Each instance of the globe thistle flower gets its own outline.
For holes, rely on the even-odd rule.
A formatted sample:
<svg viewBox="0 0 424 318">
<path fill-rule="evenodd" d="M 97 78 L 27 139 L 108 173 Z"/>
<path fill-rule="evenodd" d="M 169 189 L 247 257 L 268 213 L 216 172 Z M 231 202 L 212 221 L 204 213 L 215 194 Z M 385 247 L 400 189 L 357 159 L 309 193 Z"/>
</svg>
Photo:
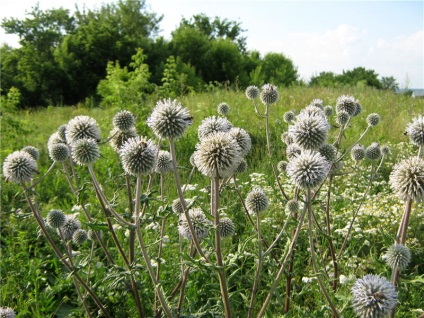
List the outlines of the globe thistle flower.
<svg viewBox="0 0 424 318">
<path fill-rule="evenodd" d="M 61 143 L 65 143 L 64 142 L 59 135 L 59 134 L 60 133 L 56 132 L 49 137 L 47 145 L 48 150 L 50 151 L 50 149 L 53 145 Z"/>
<path fill-rule="evenodd" d="M 329 171 L 329 163 L 317 152 L 305 150 L 298 156 L 289 161 L 287 168 L 287 174 L 292 178 L 296 185 L 304 189 L 311 189 L 316 187 L 320 185 L 325 179 Z"/>
<path fill-rule="evenodd" d="M 119 112 L 114 116 L 113 120 L 113 124 L 114 128 L 119 130 L 122 131 L 127 131 L 133 128 L 134 128 L 135 119 L 132 113 L 126 110 L 124 110 Z"/>
<path fill-rule="evenodd" d="M 103 233 L 100 229 L 100 231 L 96 231 L 91 229 L 89 229 L 87 233 L 87 236 L 89 240 L 93 241 L 97 239 L 96 232 L 100 239 L 103 237 Z"/>
<path fill-rule="evenodd" d="M 380 158 L 382 154 L 381 149 L 378 143 L 373 142 L 370 146 L 366 148 L 365 153 L 365 154 L 367 158 L 372 160 L 376 160 Z"/>
<path fill-rule="evenodd" d="M 193 208 L 188 211 L 189 216 L 193 226 L 196 237 L 200 239 L 208 235 L 208 231 L 211 225 L 210 221 L 206 217 L 202 210 L 199 208 Z M 179 232 L 181 236 L 191 241 L 192 237 L 188 224 L 187 219 L 185 214 L 181 214 L 178 227 Z"/>
<path fill-rule="evenodd" d="M 330 129 L 330 126 L 325 118 L 320 116 L 315 115 L 308 115 L 305 113 L 300 113 L 296 118 L 294 125 L 289 128 L 289 132 L 294 138 L 295 143 L 300 147 L 304 149 L 318 149 L 321 145 L 325 143 L 327 139 L 328 130 Z"/>
<path fill-rule="evenodd" d="M 66 140 L 70 145 L 81 139 L 91 139 L 96 142 L 100 142 L 100 129 L 95 119 L 88 116 L 77 116 L 70 120 L 67 125 L 66 134 Z"/>
<path fill-rule="evenodd" d="M 341 161 L 332 162 L 330 166 L 330 172 L 329 174 L 334 176 L 334 175 L 338 174 L 343 168 L 344 166 L 344 162 L 343 160 L 339 160 Z M 342 155 L 338 152 L 336 156 L 336 158 L 341 156 Z"/>
<path fill-rule="evenodd" d="M 5 158 L 3 165 L 3 174 L 6 180 L 16 183 L 26 182 L 31 180 L 34 176 L 35 173 L 38 173 L 37 168 L 37 163 L 29 153 L 24 151 L 14 151 Z"/>
<path fill-rule="evenodd" d="M 57 143 L 59 144 L 54 144 L 48 149 L 49 155 L 49 156 L 53 161 L 58 162 L 62 162 L 66 161 L 69 157 L 70 153 L 69 149 L 67 145 L 63 143 Z"/>
<path fill-rule="evenodd" d="M 95 140 L 91 139 L 79 139 L 74 141 L 72 145 L 72 157 L 75 162 L 80 165 L 88 165 L 92 164 L 100 158 L 100 153 L 99 149 L 98 144 Z"/>
<path fill-rule="evenodd" d="M 284 173 L 286 171 L 287 165 L 287 161 L 279 161 L 277 165 L 277 169 L 280 173 Z"/>
<path fill-rule="evenodd" d="M 232 220 L 226 217 L 219 219 L 218 230 L 219 234 L 221 238 L 224 238 L 229 237 L 235 234 L 235 225 Z"/>
<path fill-rule="evenodd" d="M 367 116 L 366 121 L 368 125 L 368 126 L 373 127 L 377 125 L 380 121 L 380 116 L 376 113 L 372 113 Z"/>
<path fill-rule="evenodd" d="M 155 170 L 158 173 L 164 174 L 172 170 L 173 169 L 172 165 L 172 161 L 171 154 L 167 151 L 160 150 L 158 154 L 157 162 Z"/>
<path fill-rule="evenodd" d="M 32 146 L 27 146 L 21 149 L 21 150 L 30 154 L 32 158 L 36 161 L 39 159 L 39 153 L 38 149 Z"/>
<path fill-rule="evenodd" d="M 343 95 L 339 97 L 338 98 L 336 104 L 336 113 L 338 113 L 341 111 L 346 111 L 351 117 L 355 114 L 357 106 L 356 101 L 352 96 Z"/>
<path fill-rule="evenodd" d="M 288 160 L 291 160 L 301 154 L 301 149 L 297 144 L 293 143 L 291 145 L 290 143 L 286 149 L 286 156 Z"/>
<path fill-rule="evenodd" d="M 351 290 L 352 296 L 352 303 L 354 311 L 359 318 L 381 318 L 388 317 L 395 307 L 397 303 L 397 293 L 395 287 L 386 279 L 377 275 L 366 275 L 355 282 Z"/>
<path fill-rule="evenodd" d="M 203 139 L 200 143 L 196 145 L 196 149 L 194 156 L 195 165 L 201 173 L 212 178 L 218 177 L 220 178 L 224 178 L 232 176 L 242 160 L 241 149 L 237 141 L 228 134 L 224 132 L 217 132 Z"/>
<path fill-rule="evenodd" d="M 194 152 L 190 157 L 189 162 L 190 160 L 190 164 L 194 167 L 197 167 L 195 165 L 194 154 Z"/>
<path fill-rule="evenodd" d="M 310 106 L 314 106 L 319 108 L 322 109 L 324 108 L 323 103 L 324 102 L 320 99 L 313 99 L 310 104 Z"/>
<path fill-rule="evenodd" d="M 277 92 L 277 87 L 271 84 L 266 84 L 262 86 L 262 87 L 260 95 L 260 98 L 263 104 L 268 105 L 270 105 L 276 103 L 279 97 L 278 90 Z"/>
<path fill-rule="evenodd" d="M 46 222 L 49 227 L 54 228 L 60 228 L 64 226 L 67 220 L 66 216 L 63 211 L 52 209 L 48 214 L 46 218 Z"/>
<path fill-rule="evenodd" d="M 184 209 L 179 198 L 176 198 L 172 203 L 172 211 L 177 214 L 180 214 L 184 212 Z M 189 202 L 186 200 L 184 200 L 186 206 L 188 206 Z"/>
<path fill-rule="evenodd" d="M 224 102 L 223 102 L 219 104 L 217 108 L 218 113 L 222 115 L 223 116 L 229 115 L 228 114 L 230 110 L 230 108 L 228 104 Z"/>
<path fill-rule="evenodd" d="M 300 113 L 304 115 L 302 116 L 317 116 L 321 117 L 325 120 L 327 120 L 325 116 L 324 110 L 318 107 L 313 105 L 309 105 L 301 110 Z"/>
<path fill-rule="evenodd" d="M 389 179 L 390 185 L 394 193 L 401 199 L 405 201 L 410 200 L 417 202 L 424 201 L 424 158 L 419 158 L 414 156 L 406 159 L 395 165 Z"/>
<path fill-rule="evenodd" d="M 207 137 L 207 136 L 216 132 L 226 132 L 230 131 L 231 128 L 233 128 L 232 124 L 225 118 L 221 117 L 211 116 L 210 117 L 206 117 L 199 126 L 198 129 L 198 136 L 199 140 L 201 140 Z"/>
<path fill-rule="evenodd" d="M 400 244 L 394 244 L 389 247 L 387 251 L 383 256 L 383 258 L 387 264 L 388 265 L 393 269 L 405 270 L 408 266 L 411 260 L 411 253 L 409 248 L 404 245 Z"/>
<path fill-rule="evenodd" d="M 87 240 L 88 236 L 86 231 L 82 229 L 78 229 L 73 233 L 72 238 L 72 240 L 75 244 L 80 245 L 84 243 Z"/>
<path fill-rule="evenodd" d="M 246 97 L 250 100 L 252 100 L 258 97 L 260 92 L 258 87 L 257 87 L 253 85 L 247 87 L 245 93 Z"/>
<path fill-rule="evenodd" d="M 81 224 L 79 220 L 77 219 L 75 215 L 66 215 L 66 220 L 65 224 L 61 227 L 57 229 L 57 233 L 60 235 L 61 232 L 63 240 L 67 241 L 72 239 L 73 235 L 77 230 L 81 229 Z"/>
<path fill-rule="evenodd" d="M 294 136 L 288 132 L 284 132 L 281 137 L 282 141 L 287 145 L 290 145 L 295 143 Z"/>
<path fill-rule="evenodd" d="M 251 144 L 251 139 L 249 135 L 244 129 L 240 128 L 231 128 L 229 132 L 229 135 L 236 140 L 236 141 L 240 147 L 241 151 L 241 155 L 242 157 L 246 156 L 249 152 L 251 148 L 252 142 Z"/>
<path fill-rule="evenodd" d="M 424 145 L 424 117 L 421 115 L 417 116 L 419 117 L 413 118 L 412 122 L 408 124 L 406 129 L 406 133 L 409 137 L 412 143 L 418 146 Z"/>
<path fill-rule="evenodd" d="M 359 144 L 356 144 L 351 150 L 351 158 L 356 162 L 365 158 L 365 149 L 363 145 Z"/>
<path fill-rule="evenodd" d="M 293 214 L 298 213 L 299 211 L 300 206 L 298 201 L 293 199 L 291 200 L 290 200 L 286 203 L 286 207 L 287 211 Z"/>
<path fill-rule="evenodd" d="M 333 107 L 330 105 L 326 105 L 328 106 L 325 106 L 323 110 L 324 110 L 324 113 L 326 117 L 329 117 L 333 115 Z"/>
<path fill-rule="evenodd" d="M 158 149 L 154 143 L 150 140 L 145 139 L 144 137 L 139 136 L 134 138 L 131 138 L 124 143 L 120 151 L 120 155 L 122 162 L 123 167 L 126 173 L 132 175 L 137 176 L 141 174 L 147 174 L 151 172 L 156 166 L 157 160 Z"/>
<path fill-rule="evenodd" d="M 268 208 L 269 204 L 268 198 L 262 188 L 258 187 L 256 187 L 248 194 L 245 201 L 246 207 L 250 213 L 259 213 L 264 211 Z"/>
<path fill-rule="evenodd" d="M 9 307 L 0 307 L 0 318 L 15 318 L 16 316 L 16 315 L 13 309 Z"/>
<path fill-rule="evenodd" d="M 178 138 L 182 136 L 186 130 L 188 126 L 192 125 L 192 117 L 189 113 L 187 108 L 183 108 L 181 104 L 177 102 L 177 100 L 164 99 L 163 101 L 158 101 L 156 106 L 151 115 L 147 120 L 148 127 L 150 127 L 157 137 L 164 139 L 169 138 Z"/>
<path fill-rule="evenodd" d="M 350 115 L 345 111 L 341 111 L 336 114 L 336 122 L 341 126 L 345 126 L 348 122 L 350 118 Z"/>
<path fill-rule="evenodd" d="M 390 154 L 390 147 L 386 145 L 382 145 L 384 146 L 381 146 L 381 150 L 383 155 L 386 156 Z"/>
<path fill-rule="evenodd" d="M 327 161 L 332 162 L 336 160 L 337 156 L 337 151 L 336 147 L 331 144 L 323 144 L 318 150 L 319 152 Z"/>
<path fill-rule="evenodd" d="M 362 106 L 358 100 L 355 101 L 356 105 L 356 108 L 354 114 L 353 113 L 352 117 L 358 116 L 361 112 L 362 114 Z"/>
<path fill-rule="evenodd" d="M 138 136 L 137 132 L 134 126 L 131 128 L 125 131 L 115 128 L 111 130 L 110 135 L 110 140 L 109 142 L 114 151 L 119 152 L 124 143 L 130 139 Z"/>
<path fill-rule="evenodd" d="M 238 166 L 235 171 L 235 174 L 240 174 L 245 172 L 246 171 L 247 171 L 248 166 L 246 161 L 247 160 L 243 159 L 242 160 Z"/>
<path fill-rule="evenodd" d="M 295 113 L 292 111 L 288 111 L 283 114 L 283 120 L 287 123 L 288 123 L 292 122 L 295 118 Z"/>
<path fill-rule="evenodd" d="M 57 133 L 59 137 L 63 143 L 66 143 L 66 138 L 67 124 L 64 124 L 60 126 L 59 127 L 57 131 Z"/>
</svg>

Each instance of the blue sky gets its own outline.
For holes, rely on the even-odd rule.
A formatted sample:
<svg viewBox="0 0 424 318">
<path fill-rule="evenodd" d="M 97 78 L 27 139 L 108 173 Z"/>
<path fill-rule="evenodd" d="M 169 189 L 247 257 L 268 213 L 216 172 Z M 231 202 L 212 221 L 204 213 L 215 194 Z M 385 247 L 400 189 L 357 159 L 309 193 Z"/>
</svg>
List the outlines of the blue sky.
<svg viewBox="0 0 424 318">
<path fill-rule="evenodd" d="M 153 12 L 165 15 L 160 25 L 162 30 L 161 35 L 169 39 L 171 33 L 178 25 L 182 17 L 188 18 L 197 13 L 204 13 L 212 18 L 216 16 L 239 22 L 246 32 L 248 50 L 258 50 L 263 54 L 270 52 L 280 52 L 291 58 L 296 66 L 301 77 L 306 80 L 322 71 L 331 71 L 337 73 L 360 66 L 374 70 L 381 76 L 394 76 L 401 87 L 424 88 L 424 1 L 315 1 L 247 0 L 145 0 Z M 22 19 L 27 11 L 38 1 L 34 0 L 0 0 L 0 18 L 14 16 Z M 103 3 L 109 3 L 113 0 L 98 1 L 94 0 L 39 0 L 41 9 L 46 9 L 61 6 L 72 10 L 77 3 L 80 8 L 85 4 L 89 8 L 98 7 Z M 5 36 L 1 29 L 1 41 L 16 45 L 16 38 Z"/>
</svg>

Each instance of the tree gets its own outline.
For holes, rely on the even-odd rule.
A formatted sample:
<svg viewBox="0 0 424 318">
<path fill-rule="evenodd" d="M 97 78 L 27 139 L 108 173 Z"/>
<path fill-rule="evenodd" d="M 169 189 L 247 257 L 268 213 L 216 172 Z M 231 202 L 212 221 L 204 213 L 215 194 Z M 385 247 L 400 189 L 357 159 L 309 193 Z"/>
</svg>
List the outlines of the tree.
<svg viewBox="0 0 424 318">
<path fill-rule="evenodd" d="M 318 76 L 312 76 L 309 83 L 312 86 L 333 87 L 337 86 L 336 77 L 336 75 L 332 72 L 320 72 Z"/>
<path fill-rule="evenodd" d="M 362 67 L 358 67 L 348 71 L 343 71 L 343 74 L 337 76 L 337 81 L 345 85 L 356 86 L 360 82 L 364 83 L 368 86 L 376 88 L 381 90 L 381 84 L 378 78 L 378 74 L 376 74 L 374 70 L 367 70 Z"/>
<path fill-rule="evenodd" d="M 381 88 L 384 90 L 391 90 L 397 92 L 395 91 L 399 90 L 399 86 L 396 80 L 393 76 L 389 77 L 382 77 L 381 82 L 380 80 L 381 85 Z"/>
<path fill-rule="evenodd" d="M 291 85 L 298 77 L 297 70 L 294 65 L 291 59 L 287 58 L 283 54 L 279 53 L 271 53 L 273 52 L 265 54 L 264 58 L 260 64 L 261 68 L 261 71 L 264 76 L 264 81 L 268 83 L 272 83 L 276 85 L 287 86 Z"/>
</svg>

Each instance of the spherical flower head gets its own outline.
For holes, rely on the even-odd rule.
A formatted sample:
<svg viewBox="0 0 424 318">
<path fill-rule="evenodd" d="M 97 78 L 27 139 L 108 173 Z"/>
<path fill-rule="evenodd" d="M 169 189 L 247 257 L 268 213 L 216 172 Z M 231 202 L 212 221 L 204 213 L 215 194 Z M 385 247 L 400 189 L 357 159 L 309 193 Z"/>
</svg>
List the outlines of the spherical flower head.
<svg viewBox="0 0 424 318">
<path fill-rule="evenodd" d="M 57 133 L 59 137 L 63 143 L 66 143 L 66 138 L 67 124 L 64 124 L 60 126 L 59 127 L 57 131 Z"/>
<path fill-rule="evenodd" d="M 292 178 L 296 185 L 304 189 L 312 189 L 317 187 L 324 181 L 328 174 L 329 170 L 329 163 L 318 152 L 306 150 L 301 153 L 301 154 L 289 161 L 287 168 L 287 174 Z"/>
<path fill-rule="evenodd" d="M 87 240 L 88 236 L 87 232 L 86 231 L 82 229 L 78 229 L 73 233 L 72 240 L 75 244 L 80 245 L 84 243 Z"/>
<path fill-rule="evenodd" d="M 318 107 L 313 105 L 310 105 L 306 107 L 302 109 L 301 109 L 300 113 L 304 115 L 302 116 L 319 116 L 323 118 L 325 120 L 327 120 L 325 116 L 324 110 Z"/>
<path fill-rule="evenodd" d="M 237 167 L 235 171 L 236 174 L 240 174 L 246 172 L 248 167 L 247 163 L 245 159 L 242 159 L 242 161 L 240 163 Z"/>
<path fill-rule="evenodd" d="M 113 124 L 114 128 L 123 131 L 127 131 L 133 128 L 134 126 L 135 121 L 134 117 L 132 113 L 126 110 L 124 110 L 119 112 L 114 116 L 113 120 Z"/>
<path fill-rule="evenodd" d="M 88 116 L 77 116 L 70 120 L 67 125 L 66 134 L 66 140 L 70 145 L 81 139 L 91 139 L 97 142 L 101 141 L 100 140 L 100 129 L 95 119 Z"/>
<path fill-rule="evenodd" d="M 64 226 L 67 220 L 66 216 L 63 211 L 52 209 L 48 214 L 46 218 L 47 225 L 51 227 L 52 228 L 60 228 Z"/>
<path fill-rule="evenodd" d="M 395 287 L 386 278 L 375 275 L 366 275 L 355 282 L 351 290 L 352 296 L 352 302 L 353 308 L 357 316 L 361 318 L 383 318 L 388 317 L 395 307 L 397 303 L 397 293 Z"/>
<path fill-rule="evenodd" d="M 404 245 L 400 244 L 394 244 L 389 247 L 387 251 L 383 256 L 383 258 L 387 264 L 388 265 L 393 269 L 405 270 L 408 266 L 411 260 L 411 253 L 409 248 Z"/>
<path fill-rule="evenodd" d="M 110 133 L 110 140 L 109 142 L 114 151 L 119 152 L 124 143 L 130 139 L 138 136 L 137 132 L 134 126 L 131 128 L 125 131 L 115 128 L 112 129 Z"/>
<path fill-rule="evenodd" d="M 89 229 L 87 233 L 87 235 L 88 239 L 93 241 L 98 239 L 97 238 L 96 234 L 97 232 L 97 234 L 100 238 L 100 240 L 103 236 L 103 232 L 100 230 L 101 231 L 97 231 L 90 229 Z"/>
<path fill-rule="evenodd" d="M 419 117 L 413 118 L 413 122 L 408 124 L 406 129 L 406 133 L 409 137 L 412 143 L 418 146 L 420 146 L 424 145 L 424 117 L 421 115 L 417 116 Z"/>
<path fill-rule="evenodd" d="M 221 218 L 218 225 L 218 231 L 221 238 L 224 238 L 229 237 L 235 234 L 235 225 L 232 220 L 226 217 L 222 218 Z"/>
<path fill-rule="evenodd" d="M 344 111 L 339 111 L 336 115 L 336 122 L 341 126 L 345 126 L 348 122 L 350 118 L 350 116 L 348 112 Z"/>
<path fill-rule="evenodd" d="M 300 113 L 296 118 L 295 124 L 289 128 L 289 132 L 294 138 L 295 143 L 300 147 L 305 149 L 317 150 L 320 146 L 326 142 L 328 133 L 330 126 L 324 116 L 314 115 L 309 115 L 306 113 Z"/>
<path fill-rule="evenodd" d="M 15 318 L 16 316 L 16 315 L 13 309 L 9 307 L 0 307 L 0 318 Z"/>
<path fill-rule="evenodd" d="M 251 144 L 252 145 L 250 136 L 244 129 L 240 128 L 231 128 L 229 131 L 229 135 L 234 138 L 240 147 L 241 151 L 241 155 L 242 157 L 246 156 L 249 152 L 251 148 Z"/>
<path fill-rule="evenodd" d="M 282 141 L 287 145 L 291 145 L 291 144 L 295 143 L 294 136 L 288 132 L 284 132 L 281 136 Z"/>
<path fill-rule="evenodd" d="M 69 157 L 70 153 L 69 149 L 67 145 L 63 143 L 57 143 L 59 144 L 54 144 L 48 149 L 49 155 L 49 156 L 53 161 L 58 162 L 62 162 L 66 161 Z"/>
<path fill-rule="evenodd" d="M 196 237 L 200 239 L 208 235 L 208 231 L 211 225 L 210 221 L 206 217 L 202 210 L 199 208 L 193 208 L 188 211 L 189 216 L 193 226 Z M 193 239 L 192 237 L 185 214 L 181 214 L 178 227 L 179 232 L 181 236 L 189 240 Z"/>
<path fill-rule="evenodd" d="M 286 149 L 286 156 L 288 160 L 291 160 L 301 154 L 302 150 L 301 149 L 297 144 L 293 143 L 291 145 L 290 143 Z"/>
<path fill-rule="evenodd" d="M 376 113 L 371 113 L 373 114 L 369 114 L 366 119 L 367 124 L 371 127 L 373 127 L 379 124 L 380 120 L 380 116 Z"/>
<path fill-rule="evenodd" d="M 172 162 L 171 154 L 167 151 L 160 150 L 158 154 L 157 163 L 155 168 L 155 172 L 162 174 L 164 174 L 172 170 L 173 169 Z"/>
<path fill-rule="evenodd" d="M 55 132 L 49 137 L 47 145 L 48 150 L 50 151 L 50 148 L 54 145 L 59 143 L 63 143 L 64 145 L 64 142 L 60 137 L 58 132 Z"/>
<path fill-rule="evenodd" d="M 357 144 L 351 150 L 351 157 L 354 161 L 358 161 L 364 159 L 365 157 L 365 149 L 363 145 Z"/>
<path fill-rule="evenodd" d="M 279 172 L 280 173 L 284 173 L 286 171 L 287 165 L 287 161 L 279 161 L 277 165 L 277 169 Z"/>
<path fill-rule="evenodd" d="M 172 203 L 172 211 L 177 214 L 180 214 L 184 212 L 184 209 L 179 198 L 176 198 Z M 186 200 L 183 201 L 185 201 L 185 204 L 186 206 L 190 203 Z"/>
<path fill-rule="evenodd" d="M 81 224 L 79 220 L 77 219 L 75 215 L 66 215 L 66 221 L 64 225 L 58 229 L 57 230 L 58 234 L 62 233 L 63 240 L 67 241 L 72 239 L 73 235 L 77 230 L 81 229 Z"/>
<path fill-rule="evenodd" d="M 175 139 L 181 137 L 185 132 L 188 126 L 192 125 L 192 117 L 189 112 L 187 108 L 182 107 L 182 105 L 176 100 L 165 99 L 161 101 L 158 101 L 156 106 L 151 115 L 147 120 L 147 124 L 152 130 L 158 138 L 166 139 L 169 138 Z"/>
<path fill-rule="evenodd" d="M 332 162 L 330 168 L 330 175 L 334 175 L 333 176 L 337 174 L 343 169 L 344 165 L 344 161 L 343 160 L 339 160 L 341 161 Z M 336 156 L 336 157 L 340 157 L 342 155 L 338 152 Z"/>
<path fill-rule="evenodd" d="M 366 157 L 371 160 L 375 160 L 379 159 L 382 155 L 381 149 L 378 143 L 373 142 L 371 145 L 366 148 L 365 153 Z"/>
<path fill-rule="evenodd" d="M 326 105 L 328 106 L 325 106 L 323 110 L 324 110 L 324 113 L 326 117 L 329 117 L 333 115 L 333 107 L 330 105 Z"/>
<path fill-rule="evenodd" d="M 362 113 L 363 106 L 362 108 L 362 106 L 358 100 L 354 101 L 356 102 L 356 108 L 355 113 L 351 116 L 353 117 L 357 116 Z"/>
<path fill-rule="evenodd" d="M 269 201 L 267 196 L 261 187 L 256 187 L 250 192 L 248 194 L 245 201 L 246 207 L 250 213 L 259 213 L 264 211 L 268 208 L 269 204 Z"/>
<path fill-rule="evenodd" d="M 71 150 L 72 157 L 75 162 L 80 165 L 91 165 L 100 158 L 100 152 L 98 144 L 95 140 L 91 139 L 77 139 L 72 145 L 72 152 Z"/>
<path fill-rule="evenodd" d="M 332 162 L 336 160 L 337 156 L 337 151 L 336 147 L 331 144 L 323 144 L 318 150 L 319 152 L 327 161 Z"/>
<path fill-rule="evenodd" d="M 224 102 L 223 102 L 218 105 L 217 110 L 220 115 L 225 116 L 229 114 L 230 108 L 228 104 Z"/>
<path fill-rule="evenodd" d="M 131 138 L 125 142 L 120 151 L 120 155 L 123 167 L 126 173 L 131 175 L 138 176 L 142 174 L 148 174 L 156 167 L 158 150 L 157 146 L 150 140 L 148 140 L 141 136 L 137 136 L 139 137 Z"/>
<path fill-rule="evenodd" d="M 190 164 L 194 167 L 197 167 L 195 165 L 194 154 L 194 152 L 190 157 L 189 162 L 190 160 Z"/>
<path fill-rule="evenodd" d="M 278 90 L 277 92 L 277 87 L 271 84 L 266 84 L 262 86 L 262 87 L 260 95 L 260 98 L 263 104 L 268 105 L 270 105 L 276 103 L 279 97 Z"/>
<path fill-rule="evenodd" d="M 381 150 L 383 155 L 386 156 L 390 154 L 390 147 L 386 145 L 382 145 L 384 146 L 381 146 Z"/>
<path fill-rule="evenodd" d="M 298 201 L 293 199 L 294 200 L 290 200 L 286 203 L 286 207 L 287 211 L 288 211 L 293 214 L 298 213 L 299 211 L 300 206 Z"/>
<path fill-rule="evenodd" d="M 248 99 L 252 100 L 258 97 L 260 92 L 259 88 L 253 85 L 252 86 L 248 86 L 246 89 L 245 94 Z"/>
<path fill-rule="evenodd" d="M 206 117 L 199 126 L 198 129 L 198 136 L 199 140 L 201 140 L 205 138 L 211 134 L 218 132 L 228 132 L 233 126 L 227 119 L 222 117 L 210 116 L 211 117 Z"/>
<path fill-rule="evenodd" d="M 310 104 L 310 106 L 314 106 L 319 108 L 322 109 L 324 108 L 323 103 L 324 102 L 320 99 L 313 99 Z"/>
<path fill-rule="evenodd" d="M 395 165 L 389 179 L 390 185 L 394 193 L 401 199 L 405 201 L 410 200 L 417 202 L 421 202 L 424 201 L 424 158 L 419 158 L 414 156 L 406 159 Z"/>
<path fill-rule="evenodd" d="M 219 178 L 224 178 L 232 176 L 243 158 L 241 155 L 241 149 L 236 140 L 227 133 L 223 132 L 217 132 L 203 139 L 200 143 L 196 145 L 196 149 L 194 156 L 195 165 L 201 173 L 212 178 L 218 177 Z"/>
<path fill-rule="evenodd" d="M 292 111 L 288 111 L 283 114 L 283 120 L 287 123 L 288 123 L 292 122 L 295 118 L 295 113 Z"/>
<path fill-rule="evenodd" d="M 23 148 L 22 147 L 22 151 L 26 152 L 31 155 L 32 158 L 37 161 L 39 158 L 39 153 L 38 149 L 32 146 L 27 146 Z"/>
<path fill-rule="evenodd" d="M 3 174 L 6 180 L 16 183 L 26 182 L 31 180 L 37 172 L 37 163 L 29 153 L 24 151 L 14 151 L 5 158 L 3 165 Z"/>
<path fill-rule="evenodd" d="M 338 97 L 336 104 L 336 113 L 338 113 L 341 111 L 346 111 L 351 117 L 355 114 L 357 106 L 355 98 L 351 96 L 341 95 L 343 96 Z"/>
</svg>

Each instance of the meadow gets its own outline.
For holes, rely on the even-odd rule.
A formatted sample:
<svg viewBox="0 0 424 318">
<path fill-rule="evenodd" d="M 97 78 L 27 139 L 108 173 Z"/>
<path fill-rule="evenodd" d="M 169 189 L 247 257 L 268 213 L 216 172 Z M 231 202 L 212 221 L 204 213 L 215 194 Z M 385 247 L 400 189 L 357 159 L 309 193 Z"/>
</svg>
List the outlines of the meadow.
<svg viewBox="0 0 424 318">
<path fill-rule="evenodd" d="M 27 192 L 44 219 L 52 209 L 60 209 L 68 215 L 76 213 L 84 229 L 102 230 L 104 243 L 114 262 L 110 261 L 96 240 L 89 240 L 79 245 L 68 242 L 64 244 L 54 230 L 50 232 L 53 241 L 73 262 L 74 269 L 95 292 L 111 317 L 151 317 L 165 315 L 159 293 L 163 293 L 172 315 L 183 317 L 229 317 L 224 301 L 227 296 L 233 317 L 261 316 L 268 317 L 335 317 L 330 304 L 334 304 L 340 317 L 356 317 L 352 305 L 351 289 L 356 280 L 367 274 L 376 274 L 389 279 L 393 272 L 382 257 L 395 240 L 406 204 L 392 193 L 389 183 L 390 174 L 397 162 L 417 154 L 418 150 L 404 133 L 409 122 L 424 111 L 424 99 L 414 99 L 409 96 L 368 88 L 334 88 L 292 87 L 279 89 L 279 100 L 269 107 L 269 126 L 266 130 L 265 119 L 256 114 L 252 101 L 246 98 L 244 91 L 222 88 L 177 98 L 193 117 L 193 122 L 182 137 L 175 140 L 176 156 L 179 174 L 189 206 L 208 211 L 216 209 L 222 218 L 229 217 L 236 227 L 233 235 L 217 243 L 213 216 L 205 213 L 210 223 L 208 233 L 199 243 L 206 256 L 196 254 L 193 242 L 179 239 L 180 218 L 173 210 L 173 201 L 179 197 L 173 174 L 142 176 L 139 200 L 143 213 L 139 220 L 146 251 L 141 250 L 136 239 L 135 254 L 129 257 L 134 261 L 127 264 L 115 242 L 121 241 L 124 255 L 130 254 L 131 228 L 124 226 L 113 217 L 113 231 L 109 228 L 96 192 L 102 190 L 113 208 L 126 220 L 130 220 L 134 205 L 127 191 L 128 181 L 131 185 L 131 195 L 135 198 L 136 179 L 125 174 L 118 154 L 106 143 L 100 143 L 100 158 L 92 165 L 101 186 L 94 187 L 86 166 L 74 166 L 79 179 L 77 191 L 71 191 L 64 168 L 61 164 L 56 164 L 40 183 Z M 81 287 L 76 290 L 74 272 L 66 268 L 50 247 L 35 219 L 21 186 L 2 178 L 1 205 L 1 284 L 0 306 L 12 307 L 19 317 L 88 317 L 105 317 L 94 300 Z M 339 152 L 344 153 L 368 127 L 367 116 L 376 112 L 382 120 L 359 141 L 366 148 L 374 142 L 391 148 L 382 161 L 365 160 L 355 163 L 349 154 L 344 158 L 344 166 L 318 188 L 313 198 L 299 195 L 300 190 L 286 172 L 279 170 L 277 184 L 272 165 L 287 159 L 287 144 L 282 141 L 282 135 L 290 127 L 283 117 L 288 110 L 298 114 L 316 98 L 335 108 L 337 98 L 343 95 L 353 96 L 362 104 L 362 113 L 352 119 L 342 134 L 334 116 L 327 116 L 331 126 L 328 137 L 329 144 L 340 138 Z M 36 147 L 39 152 L 37 182 L 52 165 L 47 146 L 49 137 L 75 116 L 84 115 L 94 118 L 100 127 L 102 142 L 109 137 L 115 114 L 125 109 L 134 114 L 137 133 L 159 143 L 146 121 L 155 107 L 158 97 L 151 95 L 138 105 L 104 108 L 83 105 L 2 112 L 0 159 L 2 163 L 9 154 L 26 146 Z M 221 181 L 220 189 L 213 191 L 215 183 L 190 165 L 190 158 L 199 142 L 198 127 L 207 116 L 218 116 L 217 107 L 222 102 L 228 103 L 230 110 L 226 117 L 234 127 L 243 128 L 251 138 L 251 151 L 246 155 L 247 171 Z M 398 300 L 395 317 L 417 317 L 424 312 L 424 202 L 412 204 L 406 243 L 412 254 L 408 268 L 400 272 L 397 286 Z M 248 213 L 244 201 L 254 187 L 260 187 L 270 203 L 262 213 Z M 299 220 L 302 208 L 294 213 L 288 211 L 287 204 L 295 196 L 306 210 L 309 201 L 314 211 L 313 217 L 302 225 Z M 263 308 L 284 258 L 290 252 L 289 261 L 267 305 Z M 160 266 L 159 284 L 154 284 L 149 274 L 151 267 L 156 272 Z M 327 301 L 320 286 L 322 280 L 329 291 L 331 302 Z M 173 292 L 185 272 L 188 278 L 177 291 Z M 160 149 L 169 150 L 169 140 L 160 140 Z M 333 251 L 338 252 L 335 284 Z M 281 232 L 281 237 L 269 252 L 264 252 Z M 350 233 L 344 244 L 352 218 L 356 214 Z M 223 293 L 222 276 L 224 272 L 227 290 Z M 211 199 L 219 193 L 219 204 Z M 259 112 L 264 113 L 264 106 L 258 103 Z M 150 257 L 150 264 L 146 263 L 145 251 Z M 295 230 L 300 223 L 300 229 L 295 240 Z M 94 220 L 88 220 L 84 208 Z M 217 249 L 223 258 L 220 265 Z M 318 260 L 310 258 L 313 252 Z"/>
</svg>

